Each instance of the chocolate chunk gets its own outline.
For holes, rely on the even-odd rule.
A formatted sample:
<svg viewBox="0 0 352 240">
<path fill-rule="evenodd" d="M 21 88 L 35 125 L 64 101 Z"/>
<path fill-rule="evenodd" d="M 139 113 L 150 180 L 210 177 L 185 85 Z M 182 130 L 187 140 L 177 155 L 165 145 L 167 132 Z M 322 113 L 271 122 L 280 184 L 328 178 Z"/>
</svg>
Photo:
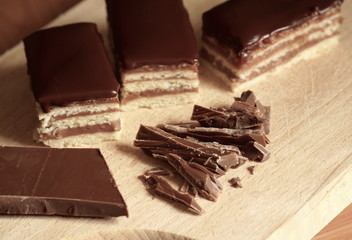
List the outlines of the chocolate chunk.
<svg viewBox="0 0 352 240">
<path fill-rule="evenodd" d="M 84 217 L 107 217 L 128 216 L 126 205 L 110 173 L 107 165 L 101 153 L 98 149 L 64 149 L 42 148 L 0 147 L 0 214 L 45 215 L 54 215 Z"/>
<path fill-rule="evenodd" d="M 252 141 L 245 145 L 243 152 L 243 155 L 249 159 L 249 160 L 254 161 L 262 162 L 267 160 L 270 156 L 270 154 L 267 149 L 265 149 L 261 144 Z"/>
<path fill-rule="evenodd" d="M 262 41 L 269 39 L 273 34 L 278 34 L 282 31 L 300 26 L 310 19 L 314 18 L 334 8 L 338 8 L 342 4 L 343 0 L 314 0 L 310 1 L 302 0 L 290 0 L 286 1 L 276 0 L 268 0 L 264 1 L 256 0 L 238 0 L 234 1 L 228 1 L 215 7 L 203 14 L 203 30 L 204 34 L 210 37 L 215 38 L 223 45 L 235 50 L 239 57 L 245 57 L 249 56 L 251 52 L 261 46 Z"/>
<path fill-rule="evenodd" d="M 243 186 L 241 182 L 241 179 L 239 177 L 235 177 L 231 179 L 230 178 L 229 183 L 230 183 L 232 187 L 239 188 L 243 188 Z"/>
<path fill-rule="evenodd" d="M 195 104 L 193 111 L 191 119 L 198 121 L 201 126 L 206 127 L 224 128 L 237 129 L 263 129 L 265 133 L 269 133 L 269 127 L 268 123 L 270 119 L 270 108 L 262 105 L 259 101 L 256 100 L 254 95 L 251 91 L 247 91 L 239 98 L 235 98 L 235 101 L 230 108 L 222 108 L 214 109 L 206 108 Z"/>
<path fill-rule="evenodd" d="M 25 50 L 28 62 L 28 73 L 31 78 L 31 86 L 36 100 L 41 106 L 44 112 L 49 112 L 53 106 L 65 106 L 72 103 L 100 99 L 106 99 L 117 98 L 118 94 L 119 86 L 115 77 L 112 66 L 106 52 L 101 35 L 98 33 L 96 24 L 90 23 L 79 23 L 42 30 L 34 33 L 24 39 Z"/>
<path fill-rule="evenodd" d="M 145 174 L 146 175 L 155 174 L 153 175 L 162 176 L 168 176 L 172 174 L 167 170 L 164 170 L 166 169 L 160 167 L 156 167 L 156 168 L 149 169 Z"/>
<path fill-rule="evenodd" d="M 250 166 L 248 167 L 247 168 L 247 169 L 252 176 L 254 173 L 255 166 Z"/>
<path fill-rule="evenodd" d="M 235 96 L 235 99 L 236 101 L 240 101 L 248 103 L 250 105 L 255 106 L 257 102 L 256 98 L 253 92 L 249 90 L 248 90 L 244 92 L 243 92 L 240 97 L 241 98 L 236 98 Z"/>
<path fill-rule="evenodd" d="M 139 177 L 147 189 L 150 193 L 161 198 L 174 201 L 181 204 L 186 207 L 193 212 L 197 214 L 202 214 L 205 212 L 204 211 L 195 200 L 194 197 L 189 194 L 186 194 L 176 190 L 165 180 L 164 179 L 153 174 L 148 174 L 150 175 L 145 175 L 139 176 Z"/>
<path fill-rule="evenodd" d="M 251 141 L 256 141 L 265 146 L 269 141 L 263 130 L 257 129 L 238 129 L 220 128 L 204 127 L 200 127 L 189 125 L 181 126 L 179 125 L 161 124 L 157 126 L 167 132 L 171 133 L 177 136 L 185 138 L 186 137 L 191 137 L 197 139 L 198 141 L 211 142 L 217 142 L 221 144 L 228 145 L 240 145 L 244 146 Z"/>
<path fill-rule="evenodd" d="M 141 125 L 134 142 L 134 146 L 142 148 L 146 153 L 164 155 L 171 153 L 178 155 L 187 161 L 193 161 L 201 164 L 206 167 L 211 171 L 221 175 L 232 166 L 238 164 L 238 156 L 240 153 L 239 149 L 235 146 L 223 145 L 216 143 L 204 142 L 200 142 L 192 138 L 181 138 L 157 128 L 145 126 Z"/>
<path fill-rule="evenodd" d="M 232 168 L 237 168 L 241 166 L 247 162 L 248 160 L 249 159 L 243 156 L 239 156 L 238 159 L 239 159 L 239 163 L 238 164 L 231 167 Z"/>
<path fill-rule="evenodd" d="M 169 164 L 174 167 L 177 172 L 190 184 L 195 187 L 200 196 L 212 201 L 216 201 L 222 189 L 222 186 L 213 173 L 206 169 L 205 167 L 193 162 L 188 162 L 181 158 L 181 157 L 174 154 L 168 154 L 167 156 Z"/>
</svg>

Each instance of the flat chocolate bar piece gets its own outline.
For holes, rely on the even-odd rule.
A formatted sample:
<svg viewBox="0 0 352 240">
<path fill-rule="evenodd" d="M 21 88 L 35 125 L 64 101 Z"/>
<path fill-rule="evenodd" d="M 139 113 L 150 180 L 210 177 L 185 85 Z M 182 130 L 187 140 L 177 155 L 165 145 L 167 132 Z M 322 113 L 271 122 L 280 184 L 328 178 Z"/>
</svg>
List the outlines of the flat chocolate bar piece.
<svg viewBox="0 0 352 240">
<path fill-rule="evenodd" d="M 34 33 L 24 39 L 25 50 L 28 63 L 28 72 L 34 97 L 36 102 L 39 121 L 39 125 L 37 129 L 37 140 L 49 146 L 56 147 L 68 147 L 72 146 L 81 147 L 86 145 L 90 146 L 105 140 L 115 140 L 120 129 L 119 104 L 118 94 L 119 86 L 114 74 L 113 69 L 106 52 L 101 36 L 97 30 L 97 26 L 93 23 L 79 23 L 42 30 Z"/>
<path fill-rule="evenodd" d="M 192 102 L 194 97 L 197 96 L 199 82 L 198 77 L 198 52 L 196 40 L 193 31 L 187 11 L 184 6 L 182 0 L 106 0 L 110 26 L 112 33 L 118 71 L 122 85 L 121 94 L 122 109 L 132 109 L 140 107 L 147 107 L 149 108 L 181 104 Z"/>
<path fill-rule="evenodd" d="M 0 214 L 23 215 L 54 215 L 84 217 L 107 217 L 128 216 L 126 205 L 117 187 L 105 161 L 99 149 L 65 149 L 43 148 L 9 147 L 0 147 Z"/>
</svg>

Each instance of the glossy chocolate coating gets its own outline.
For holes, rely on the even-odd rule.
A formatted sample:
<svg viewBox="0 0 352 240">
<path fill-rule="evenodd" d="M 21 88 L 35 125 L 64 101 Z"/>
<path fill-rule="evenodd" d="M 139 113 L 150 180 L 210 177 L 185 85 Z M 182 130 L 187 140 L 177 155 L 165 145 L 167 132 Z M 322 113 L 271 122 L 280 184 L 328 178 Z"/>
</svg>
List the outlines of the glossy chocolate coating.
<svg viewBox="0 0 352 240">
<path fill-rule="evenodd" d="M 240 56 L 246 57 L 251 50 L 258 43 L 276 33 L 300 25 L 313 17 L 324 13 L 331 9 L 338 7 L 342 4 L 343 0 L 251 0 L 230 0 L 214 8 L 203 14 L 203 32 L 204 36 L 215 37 L 220 43 L 228 46 L 237 51 Z"/>
<path fill-rule="evenodd" d="M 64 106 L 74 102 L 84 101 L 98 99 L 105 99 L 117 97 L 119 86 L 114 75 L 113 69 L 104 47 L 101 35 L 98 33 L 96 25 L 92 23 L 78 23 L 39 31 L 24 39 L 25 49 L 28 62 L 28 73 L 31 78 L 31 86 L 36 100 L 41 106 L 44 112 L 48 112 L 52 106 Z"/>
<path fill-rule="evenodd" d="M 92 217 L 103 217 L 127 215 L 127 209 L 123 199 L 116 186 L 103 157 L 98 149 L 64 149 L 42 148 L 0 147 L 0 214 L 24 214 L 47 215 L 77 216 Z"/>
<path fill-rule="evenodd" d="M 110 25 L 112 31 L 116 54 L 121 65 L 122 70 L 130 70 L 149 65 L 172 65 L 185 63 L 189 64 L 193 64 L 197 62 L 198 52 L 195 38 L 188 14 L 183 5 L 182 0 L 118 0 L 106 0 Z"/>
</svg>

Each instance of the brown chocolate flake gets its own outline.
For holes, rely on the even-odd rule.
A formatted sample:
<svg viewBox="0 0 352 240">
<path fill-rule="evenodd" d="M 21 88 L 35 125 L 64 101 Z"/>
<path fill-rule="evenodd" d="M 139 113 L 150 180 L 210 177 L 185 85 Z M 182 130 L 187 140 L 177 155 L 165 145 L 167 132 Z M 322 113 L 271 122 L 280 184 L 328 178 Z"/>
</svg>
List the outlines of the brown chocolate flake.
<svg viewBox="0 0 352 240">
<path fill-rule="evenodd" d="M 229 183 L 230 183 L 232 187 L 237 188 L 243 188 L 243 186 L 241 182 L 241 179 L 239 177 L 235 177 L 231 179 L 230 178 Z"/>
<path fill-rule="evenodd" d="M 142 148 L 147 153 L 162 158 L 168 154 L 176 154 L 187 161 L 192 161 L 201 164 L 211 171 L 222 176 L 231 166 L 238 164 L 238 158 L 237 156 L 241 154 L 237 146 L 224 145 L 213 142 L 201 142 L 189 137 L 183 138 L 176 136 L 161 129 L 147 126 L 141 125 L 137 135 L 137 138 L 134 142 L 134 146 Z"/>
<path fill-rule="evenodd" d="M 166 180 L 161 177 L 157 176 L 153 174 L 148 174 L 150 175 L 143 175 L 139 176 L 140 179 L 143 183 L 148 191 L 152 194 L 163 199 L 171 200 L 181 204 L 186 207 L 193 212 L 197 214 L 202 214 L 205 212 L 204 211 L 191 195 L 186 193 L 183 193 L 173 188 Z"/>
<path fill-rule="evenodd" d="M 176 201 L 188 206 L 193 205 L 188 198 L 198 195 L 215 202 L 222 190 L 222 186 L 217 179 L 226 173 L 229 168 L 238 168 L 248 161 L 266 161 L 270 155 L 265 146 L 270 142 L 266 135 L 269 131 L 270 107 L 264 106 L 257 100 L 251 91 L 243 92 L 240 98 L 235 98 L 235 102 L 228 108 L 211 109 L 195 105 L 192 118 L 198 122 L 175 124 L 160 124 L 156 127 L 145 126 L 141 125 L 133 145 L 139 147 L 146 153 L 161 161 L 169 163 L 184 180 L 177 193 L 189 196 L 185 200 L 179 197 L 166 184 L 157 178 L 158 171 L 153 173 L 149 189 L 156 195 Z M 229 181 L 234 188 L 243 188 L 240 178 L 234 177 Z M 246 168 L 253 174 L 254 166 Z M 193 211 L 201 211 L 198 204 Z"/>
<path fill-rule="evenodd" d="M 270 154 L 266 148 L 265 150 L 265 147 L 258 143 L 251 141 L 253 142 L 250 142 L 244 147 L 243 154 L 246 157 L 250 160 L 253 161 L 263 162 L 270 158 Z"/>
<path fill-rule="evenodd" d="M 239 163 L 236 165 L 232 166 L 232 168 L 237 168 L 241 166 L 247 162 L 248 160 L 248 158 L 241 156 L 239 156 Z"/>
<path fill-rule="evenodd" d="M 250 166 L 248 167 L 247 168 L 247 169 L 252 176 L 254 173 L 255 166 Z"/>
<path fill-rule="evenodd" d="M 191 185 L 195 187 L 200 196 L 212 201 L 216 201 L 222 189 L 222 186 L 213 173 L 207 170 L 205 167 L 193 162 L 188 162 L 181 158 L 181 157 L 174 154 L 168 154 L 167 156 L 169 164 L 174 167 L 177 172 Z"/>
<path fill-rule="evenodd" d="M 185 180 L 181 186 L 180 185 L 179 191 L 186 193 L 188 193 L 193 196 L 198 196 L 198 190 L 193 186 L 186 181 Z"/>
<path fill-rule="evenodd" d="M 153 174 L 159 176 L 168 176 L 172 174 L 167 170 L 161 167 L 156 167 L 151 169 L 147 171 L 146 171 L 145 175 L 148 175 Z"/>
<path fill-rule="evenodd" d="M 210 142 L 217 142 L 221 144 L 228 145 L 237 145 L 242 146 L 246 145 L 250 141 L 256 141 L 265 146 L 269 141 L 263 130 L 259 129 L 235 129 L 223 128 L 203 127 L 188 125 L 184 126 L 165 124 L 161 124 L 157 126 L 165 131 L 180 137 L 191 137 L 199 141 Z"/>
<path fill-rule="evenodd" d="M 190 185 L 187 181 L 184 181 L 182 185 L 180 186 L 179 191 L 185 193 L 189 191 Z"/>
<path fill-rule="evenodd" d="M 231 108 L 222 108 L 214 109 L 206 108 L 195 104 L 191 119 L 198 121 L 201 126 L 206 127 L 224 128 L 237 129 L 262 129 L 265 133 L 269 133 L 270 107 L 263 106 L 260 102 L 256 100 L 254 95 L 251 91 L 247 91 L 242 94 L 241 98 L 235 98 L 235 102 L 232 104 Z"/>
</svg>

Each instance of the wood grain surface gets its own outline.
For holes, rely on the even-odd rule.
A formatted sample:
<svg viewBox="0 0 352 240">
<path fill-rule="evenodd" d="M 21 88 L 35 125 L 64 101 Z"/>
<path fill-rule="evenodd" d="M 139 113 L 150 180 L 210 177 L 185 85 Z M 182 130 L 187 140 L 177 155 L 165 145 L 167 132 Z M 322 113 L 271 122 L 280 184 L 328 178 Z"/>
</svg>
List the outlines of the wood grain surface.
<svg viewBox="0 0 352 240">
<path fill-rule="evenodd" d="M 208 70 L 201 67 L 201 92 L 196 103 L 206 106 L 230 105 L 234 96 L 249 88 L 256 93 L 261 102 L 272 107 L 272 131 L 269 137 L 272 143 L 269 147 L 272 154 L 267 162 L 256 165 L 255 175 L 250 175 L 245 167 L 229 171 L 226 176 L 220 179 L 225 189 L 216 204 L 199 198 L 199 202 L 206 212 L 203 216 L 197 216 L 190 214 L 173 204 L 151 197 L 136 177 L 151 167 L 161 164 L 145 156 L 140 150 L 133 147 L 132 143 L 140 124 L 153 125 L 165 122 L 189 121 L 193 104 L 153 110 L 147 109 L 122 113 L 123 129 L 119 141 L 99 145 L 109 165 L 111 171 L 128 205 L 130 217 L 103 219 L 27 216 L 0 216 L 0 239 L 10 240 L 17 239 L 191 239 L 310 239 L 349 204 L 352 202 L 352 123 L 350 119 L 352 115 L 352 70 L 350 63 L 352 56 L 352 1 L 346 1 L 343 7 L 344 23 L 341 30 L 340 43 L 318 58 L 301 62 L 263 81 L 240 87 L 235 95 L 228 91 Z M 0 58 L 0 145 L 33 146 L 32 135 L 36 122 L 33 99 L 30 91 L 23 48 L 21 43 Z M 96 22 L 106 41 L 108 35 L 104 0 L 86 0 L 79 4 L 48 26 L 52 26 L 82 21 Z M 198 37 L 200 33 L 201 13 L 224 0 L 184 0 L 189 12 Z M 226 181 L 235 176 L 239 176 L 244 186 L 242 189 L 232 189 Z"/>
<path fill-rule="evenodd" d="M 352 204 L 351 204 L 345 209 L 325 227 L 312 239 L 315 240 L 332 240 L 336 239 L 341 240 L 348 240 L 352 239 Z"/>
</svg>

